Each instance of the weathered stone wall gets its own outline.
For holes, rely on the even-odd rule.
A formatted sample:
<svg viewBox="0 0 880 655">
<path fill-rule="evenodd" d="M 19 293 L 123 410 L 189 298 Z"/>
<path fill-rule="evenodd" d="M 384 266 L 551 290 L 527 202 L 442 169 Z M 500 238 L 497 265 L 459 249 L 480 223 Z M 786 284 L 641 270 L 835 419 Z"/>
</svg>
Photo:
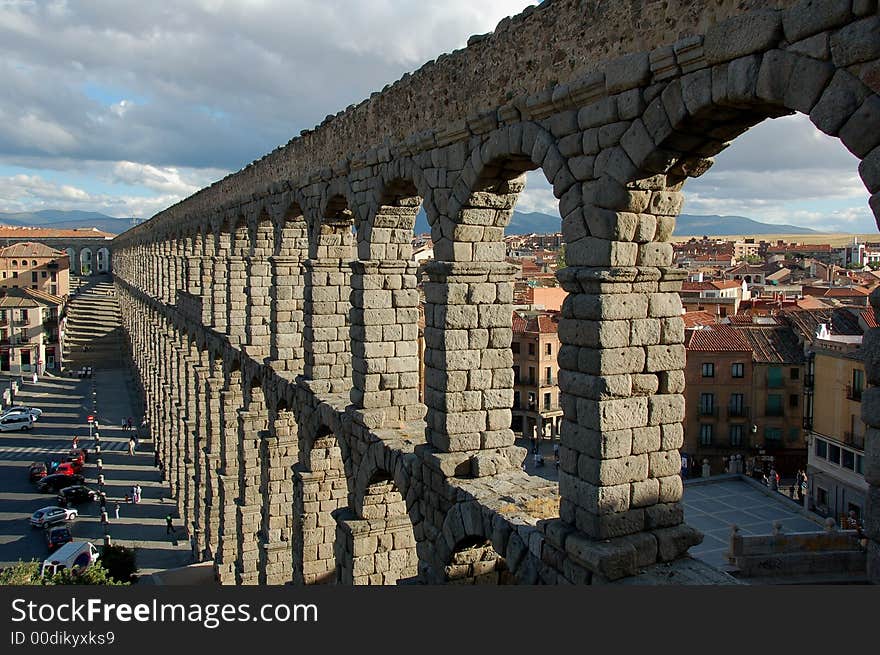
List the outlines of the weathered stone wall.
<svg viewBox="0 0 880 655">
<path fill-rule="evenodd" d="M 289 575 L 298 583 L 396 581 L 412 575 L 411 545 L 397 547 L 397 533 L 410 524 L 419 580 L 443 583 L 461 562 L 460 545 L 491 542 L 507 578 L 521 583 L 604 582 L 638 574 L 658 563 L 682 561 L 701 536 L 683 523 L 679 453 L 684 405 L 684 329 L 669 237 L 683 202 L 684 181 L 705 172 L 728 142 L 763 119 L 800 111 L 861 159 L 859 171 L 880 214 L 880 18 L 873 0 L 812 0 L 800 3 L 711 3 L 576 3 L 559 0 L 372 99 L 370 107 L 387 109 L 381 124 L 358 123 L 356 109 L 262 162 L 161 214 L 116 240 L 116 280 L 133 349 L 166 475 L 180 503 L 204 506 L 182 509 L 193 530 L 205 529 L 205 555 L 214 558 L 222 582 L 263 582 Z M 560 322 L 561 469 L 558 489 L 524 474 L 510 428 L 513 381 L 511 346 L 512 269 L 504 262 L 503 235 L 527 172 L 538 168 L 551 183 L 559 204 L 568 265 L 558 276 L 568 295 Z M 282 474 L 268 443 L 278 411 L 293 412 L 297 457 L 281 488 L 270 484 Z M 437 260 L 417 271 L 408 263 L 413 219 L 420 203 L 429 215 Z M 871 485 L 869 570 L 880 573 L 876 452 L 880 446 L 868 431 L 865 474 Z M 444 87 L 442 72 L 475 57 L 521 62 L 516 76 L 504 77 L 507 64 L 479 69 L 486 88 L 472 88 L 470 73 Z M 416 282 L 421 274 L 425 292 L 425 405 L 418 404 Z M 211 421 L 204 427 L 192 419 L 201 409 L 190 397 L 200 382 L 179 384 L 198 364 L 218 373 L 207 384 Z M 207 436 L 212 442 L 203 497 L 195 493 L 191 448 Z M 516 60 L 526 52 L 541 62 L 575 61 L 568 76 Z M 199 285 L 185 262 L 200 237 L 205 259 Z M 384 516 L 367 500 L 376 481 L 393 481 L 395 494 L 381 494 Z M 440 92 L 411 96 L 394 114 L 384 102 L 432 83 Z M 880 429 L 879 406 L 868 389 L 863 404 L 865 422 Z M 432 103 L 444 91 L 461 96 L 437 116 Z M 434 129 L 433 133 L 395 144 L 396 130 Z M 289 538 L 290 566 L 268 567 L 282 546 Z M 659 23 L 666 10 L 682 22 Z M 520 89 L 541 91 L 519 102 Z M 461 579 L 486 580 L 474 569 Z M 869 381 L 880 375 L 869 359 Z M 583 35 L 606 34 L 593 43 Z M 470 117 L 471 106 L 488 110 Z"/>
</svg>

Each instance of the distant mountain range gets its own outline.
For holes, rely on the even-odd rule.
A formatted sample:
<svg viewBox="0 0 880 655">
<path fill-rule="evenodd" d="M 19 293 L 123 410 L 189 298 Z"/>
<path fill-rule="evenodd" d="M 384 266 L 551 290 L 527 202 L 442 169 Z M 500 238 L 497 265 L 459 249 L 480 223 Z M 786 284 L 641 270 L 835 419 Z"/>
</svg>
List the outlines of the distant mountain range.
<svg viewBox="0 0 880 655">
<path fill-rule="evenodd" d="M 98 212 L 44 210 L 35 212 L 0 213 L 0 224 L 6 225 L 74 229 L 86 229 L 94 227 L 113 234 L 119 234 L 145 219 L 112 217 Z M 682 214 L 676 220 L 675 236 L 711 236 L 740 234 L 749 235 L 772 234 L 821 234 L 811 229 L 792 225 L 770 224 L 739 216 L 698 215 Z M 536 233 L 554 233 L 561 231 L 561 219 L 557 216 L 536 212 L 526 213 L 515 211 L 505 232 L 509 235 L 518 235 Z M 415 226 L 416 233 L 426 233 L 430 231 L 424 211 L 420 209 Z"/>
<path fill-rule="evenodd" d="M 746 217 L 734 216 L 700 215 L 681 214 L 676 221 L 674 236 L 710 236 L 742 234 L 747 235 L 774 234 L 820 234 L 816 230 L 790 225 L 764 223 Z M 537 212 L 525 213 L 514 211 L 509 225 L 504 232 L 509 235 L 518 235 L 536 233 L 554 233 L 561 231 L 561 221 L 559 217 Z M 424 211 L 420 211 L 416 223 L 416 233 L 425 233 L 430 231 Z"/>
<path fill-rule="evenodd" d="M 88 212 L 73 210 L 69 211 L 53 210 L 42 210 L 35 212 L 0 212 L 0 224 L 14 226 L 24 226 L 63 229 L 83 229 L 96 228 L 102 231 L 114 234 L 120 234 L 144 219 L 120 218 L 113 217 L 97 212 Z"/>
</svg>

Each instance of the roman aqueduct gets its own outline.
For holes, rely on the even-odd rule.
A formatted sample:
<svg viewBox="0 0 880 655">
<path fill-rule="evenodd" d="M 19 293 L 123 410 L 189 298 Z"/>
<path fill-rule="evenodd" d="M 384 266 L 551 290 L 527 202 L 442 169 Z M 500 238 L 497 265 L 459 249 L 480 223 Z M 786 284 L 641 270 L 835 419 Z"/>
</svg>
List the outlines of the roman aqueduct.
<svg viewBox="0 0 880 655">
<path fill-rule="evenodd" d="M 466 48 L 441 57 L 248 166 L 114 239 L 114 272 L 133 359 L 166 473 L 201 557 L 214 559 L 221 582 L 234 584 L 443 582 L 590 583 L 617 581 L 663 569 L 671 582 L 715 579 L 686 553 L 701 537 L 683 522 L 679 448 L 682 444 L 684 329 L 669 239 L 688 178 L 701 175 L 729 142 L 762 120 L 801 111 L 861 159 L 859 171 L 880 216 L 880 22 L 876 0 L 644 0 L 640 2 L 549 0 L 501 22 L 492 34 L 472 37 Z M 564 412 L 558 509 L 555 486 L 521 471 L 512 431 L 512 271 L 501 240 L 527 171 L 541 169 L 558 199 L 568 265 L 557 277 L 568 293 L 560 326 L 559 381 Z M 863 395 L 867 438 L 869 574 L 880 581 L 880 386 Z M 430 222 L 436 260 L 418 269 L 410 260 L 414 217 L 422 206 Z M 869 383 L 880 383 L 880 338 L 876 329 L 865 337 Z M 425 298 L 424 357 L 417 350 L 420 279 Z M 419 402 L 419 366 L 425 366 L 424 405 Z"/>
</svg>

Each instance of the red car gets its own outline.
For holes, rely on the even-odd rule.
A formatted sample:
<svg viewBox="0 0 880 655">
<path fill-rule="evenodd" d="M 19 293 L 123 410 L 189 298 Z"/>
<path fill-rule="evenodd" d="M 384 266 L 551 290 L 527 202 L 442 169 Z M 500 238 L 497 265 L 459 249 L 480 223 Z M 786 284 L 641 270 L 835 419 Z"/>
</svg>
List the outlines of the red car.
<svg viewBox="0 0 880 655">
<path fill-rule="evenodd" d="M 78 448 L 70 450 L 62 461 L 77 461 L 80 465 L 84 465 L 87 460 L 87 451 L 82 448 Z"/>
<path fill-rule="evenodd" d="M 83 467 L 75 462 L 63 462 L 56 469 L 55 473 L 63 475 L 74 475 L 80 472 Z"/>
<path fill-rule="evenodd" d="M 47 467 L 45 463 L 41 462 L 33 462 L 30 466 L 28 471 L 29 475 L 29 480 L 32 482 L 37 482 L 48 474 Z"/>
</svg>

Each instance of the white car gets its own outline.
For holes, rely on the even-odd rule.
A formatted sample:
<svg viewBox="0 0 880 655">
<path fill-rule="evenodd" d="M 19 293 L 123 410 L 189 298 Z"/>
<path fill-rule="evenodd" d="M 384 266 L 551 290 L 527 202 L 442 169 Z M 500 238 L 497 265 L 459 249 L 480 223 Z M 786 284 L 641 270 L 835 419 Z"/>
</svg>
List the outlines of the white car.
<svg viewBox="0 0 880 655">
<path fill-rule="evenodd" d="M 31 525 L 35 527 L 47 527 L 54 524 L 72 520 L 78 517 L 78 511 L 75 509 L 70 509 L 57 506 L 49 506 L 40 509 L 33 513 L 30 519 Z"/>
<path fill-rule="evenodd" d="M 33 419 L 31 415 L 27 413 L 13 413 L 0 417 L 0 432 L 17 431 L 17 430 L 26 431 L 30 430 L 33 426 Z"/>
<path fill-rule="evenodd" d="M 20 406 L 13 406 L 2 412 L 1 418 L 13 414 L 29 414 L 34 422 L 36 422 L 42 414 L 42 410 L 34 407 Z"/>
</svg>

